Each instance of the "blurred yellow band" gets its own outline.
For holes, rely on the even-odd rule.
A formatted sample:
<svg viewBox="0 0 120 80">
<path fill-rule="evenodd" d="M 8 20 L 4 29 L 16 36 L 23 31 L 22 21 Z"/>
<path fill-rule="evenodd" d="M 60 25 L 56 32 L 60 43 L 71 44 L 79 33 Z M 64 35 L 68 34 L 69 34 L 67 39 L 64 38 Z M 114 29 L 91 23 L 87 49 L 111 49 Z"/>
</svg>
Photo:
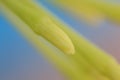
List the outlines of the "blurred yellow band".
<svg viewBox="0 0 120 80">
<path fill-rule="evenodd" d="M 97 25 L 101 23 L 104 19 L 104 15 L 98 10 L 84 1 L 78 0 L 53 0 L 55 1 L 51 0 L 48 2 L 56 4 L 56 6 L 58 6 L 64 9 L 65 10 L 71 11 L 69 12 L 74 15 L 76 14 L 77 17 L 82 18 L 82 20 L 86 21 L 87 23 L 93 25 Z"/>
<path fill-rule="evenodd" d="M 120 2 L 116 3 L 113 3 L 109 1 L 95 0 L 49 0 L 49 2 L 54 3 L 59 6 L 63 7 L 64 9 L 66 8 L 73 11 L 70 11 L 75 14 L 77 13 L 77 14 L 82 16 L 79 16 L 84 18 L 82 19 L 84 19 L 88 22 L 93 23 L 91 24 L 96 24 L 97 22 L 97 24 L 104 20 L 104 18 L 108 18 L 112 20 L 113 21 L 115 21 L 119 23 L 120 21 Z"/>
</svg>

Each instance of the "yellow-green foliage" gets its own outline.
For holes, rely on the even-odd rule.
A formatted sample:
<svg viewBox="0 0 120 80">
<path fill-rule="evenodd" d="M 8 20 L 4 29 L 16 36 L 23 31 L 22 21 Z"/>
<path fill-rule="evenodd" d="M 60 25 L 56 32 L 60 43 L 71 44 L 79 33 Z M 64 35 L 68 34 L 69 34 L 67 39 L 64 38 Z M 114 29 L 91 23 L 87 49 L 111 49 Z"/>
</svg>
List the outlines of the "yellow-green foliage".
<svg viewBox="0 0 120 80">
<path fill-rule="evenodd" d="M 31 3 L 28 2 L 26 6 L 25 3 L 26 5 L 26 1 L 12 0 L 8 1 L 10 0 L 3 0 L 2 2 L 18 16 L 27 24 L 28 24 L 31 29 L 37 34 L 44 37 L 45 38 L 57 47 L 64 52 L 68 54 L 74 54 L 75 50 L 74 51 L 74 46 L 69 38 L 65 32 L 63 31 L 57 26 L 60 26 L 55 23 L 54 22 L 49 16 L 46 16 L 46 14 L 42 9 L 38 10 L 35 10 L 33 9 L 37 7 L 35 6 L 36 7 L 32 7 Z"/>
<path fill-rule="evenodd" d="M 80 14 L 83 13 L 85 13 L 81 15 L 86 18 L 85 19 L 89 21 L 89 22 L 93 21 L 95 25 L 96 20 L 97 21 L 99 21 L 100 18 L 104 18 L 105 16 L 112 20 L 118 22 L 119 24 L 120 20 L 120 2 L 116 3 L 112 3 L 112 2 L 108 0 L 109 1 L 99 0 L 65 0 L 67 1 L 61 0 L 49 0 L 49 2 L 56 3 L 58 3 L 56 4 L 60 6 L 64 6 L 68 7 L 76 12 L 79 12 Z M 88 9 L 90 10 L 87 10 Z M 88 14 L 89 13 L 91 14 Z"/>
<path fill-rule="evenodd" d="M 23 1 L 25 0 L 3 0 L 0 6 L 1 6 L 3 11 L 6 15 L 16 26 L 27 39 L 41 52 L 42 51 L 44 56 L 45 56 L 55 64 L 70 80 L 120 80 L 120 70 L 119 65 L 116 60 L 112 57 L 92 44 L 84 38 L 82 36 L 66 25 L 60 22 L 60 20 L 56 19 L 56 17 L 52 15 L 48 11 L 44 10 L 43 6 L 35 6 L 38 5 L 30 0 Z M 58 47 L 59 46 L 54 46 L 56 41 L 55 39 L 58 37 L 61 37 L 58 35 L 60 35 L 64 37 L 69 36 L 69 38 L 66 38 L 70 40 L 70 44 L 68 43 L 66 44 L 64 41 L 65 45 L 69 45 L 71 44 L 74 47 L 75 53 L 74 55 L 69 55 L 63 54 L 67 51 L 64 52 L 62 48 L 61 51 L 57 49 Z M 47 17 L 49 17 L 49 19 L 53 21 L 49 23 L 50 27 L 46 24 L 44 24 L 44 28 L 40 26 L 41 30 L 34 29 L 34 27 L 36 27 L 36 22 L 37 24 L 37 28 L 39 27 L 38 23 L 42 24 L 43 22 L 40 20 Z M 45 29 L 50 29 L 49 31 L 51 31 L 54 33 L 49 32 L 45 33 L 41 31 Z M 52 41 L 47 42 L 46 36 L 51 36 L 51 39 Z M 57 26 L 56 32 L 55 33 L 52 29 L 56 29 L 51 27 L 55 26 L 53 25 L 56 24 Z M 44 36 L 42 35 L 41 34 L 41 32 L 45 34 Z M 63 44 L 60 46 L 64 48 L 64 45 Z M 59 36 L 53 36 L 53 34 L 55 34 Z M 41 37 L 39 36 L 42 36 L 45 37 L 45 39 Z M 58 44 L 61 44 L 61 42 L 58 42 Z M 32 31 L 37 31 L 37 33 L 35 32 Z M 55 22 L 54 23 L 54 24 L 51 23 Z M 59 38 L 59 39 L 63 40 L 60 38 Z M 24 6 L 19 6 L 22 5 Z M 30 11 L 29 13 L 27 12 Z M 60 29 L 61 31 L 58 30 Z"/>
<path fill-rule="evenodd" d="M 83 20 L 87 23 L 93 26 L 95 26 L 101 23 L 101 22 L 104 18 L 104 16 L 99 10 L 92 6 L 88 5 L 85 1 L 81 0 L 49 0 L 49 3 L 53 4 L 51 5 L 56 5 L 58 7 L 63 8 L 61 9 L 66 10 L 75 15 L 77 16 L 75 17 L 83 18 L 80 20 Z"/>
<path fill-rule="evenodd" d="M 101 1 L 97 0 L 83 0 L 86 2 L 91 6 L 95 7 L 97 9 L 103 13 L 110 19 L 115 21 L 120 22 L 120 3 L 119 2 L 117 3 L 113 3 L 108 1 L 104 1 L 100 0 Z"/>
</svg>

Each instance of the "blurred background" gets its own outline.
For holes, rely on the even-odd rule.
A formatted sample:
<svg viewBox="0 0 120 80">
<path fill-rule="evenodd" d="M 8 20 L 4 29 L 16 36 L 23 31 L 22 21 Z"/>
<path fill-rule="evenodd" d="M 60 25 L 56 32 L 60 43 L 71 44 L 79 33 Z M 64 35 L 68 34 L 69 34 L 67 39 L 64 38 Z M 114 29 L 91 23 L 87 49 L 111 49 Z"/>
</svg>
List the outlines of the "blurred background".
<svg viewBox="0 0 120 80">
<path fill-rule="evenodd" d="M 13 26 L 11 22 L 6 19 L 4 14 L 2 13 L 0 13 L 0 80 L 66 80 L 64 75 L 59 72 L 46 58 L 37 52 L 37 51 L 21 34 L 17 32 L 17 30 L 13 28 Z M 118 25 L 114 23 L 108 19 L 104 19 L 98 24 L 91 27 L 92 25 L 87 24 L 82 18 L 76 18 L 75 14 L 69 12 L 69 9 L 68 11 L 63 9 L 62 7 L 54 5 L 50 3 L 46 0 L 38 0 L 38 2 L 39 2 L 47 8 L 55 15 L 60 19 L 78 32 L 89 40 L 97 46 L 112 55 L 120 62 L 120 25 Z"/>
</svg>

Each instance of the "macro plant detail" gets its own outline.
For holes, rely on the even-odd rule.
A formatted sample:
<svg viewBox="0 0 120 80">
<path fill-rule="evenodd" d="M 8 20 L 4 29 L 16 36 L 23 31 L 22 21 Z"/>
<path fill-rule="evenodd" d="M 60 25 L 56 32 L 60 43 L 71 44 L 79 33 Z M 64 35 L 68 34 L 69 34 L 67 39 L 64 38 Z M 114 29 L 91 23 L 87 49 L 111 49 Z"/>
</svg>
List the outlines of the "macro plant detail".
<svg viewBox="0 0 120 80">
<path fill-rule="evenodd" d="M 42 52 L 44 56 L 53 62 L 56 66 L 60 70 L 71 80 L 120 80 L 120 67 L 118 62 L 110 55 L 100 49 L 84 38 L 79 34 L 64 23 L 63 23 L 59 20 L 46 9 L 41 5 L 38 5 L 35 1 L 29 0 L 0 0 L 0 4 L 2 11 L 6 14 L 5 16 L 15 24 L 15 26 L 38 50 L 38 51 Z M 95 2 L 87 0 L 85 0 L 87 4 L 95 6 L 96 8 L 107 15 L 112 19 L 119 21 L 119 11 L 117 6 L 117 8 L 113 6 L 113 7 L 115 11 L 114 12 L 109 10 L 109 5 L 100 3 L 99 4 Z"/>
</svg>

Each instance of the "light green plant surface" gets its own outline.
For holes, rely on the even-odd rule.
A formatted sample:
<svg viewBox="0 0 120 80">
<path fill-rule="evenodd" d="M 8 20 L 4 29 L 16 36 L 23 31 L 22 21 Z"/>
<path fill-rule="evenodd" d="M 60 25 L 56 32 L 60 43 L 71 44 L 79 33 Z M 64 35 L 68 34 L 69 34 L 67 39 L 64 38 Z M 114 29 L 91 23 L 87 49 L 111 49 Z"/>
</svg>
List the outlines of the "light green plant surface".
<svg viewBox="0 0 120 80">
<path fill-rule="evenodd" d="M 74 80 L 120 80 L 120 70 L 119 65 L 116 60 L 112 57 L 92 44 L 84 38 L 79 34 L 66 25 L 60 22 L 60 20 L 56 19 L 56 17 L 52 15 L 48 11 L 44 10 L 43 6 L 36 6 L 37 4 L 33 2 L 28 1 L 10 0 L 12 1 L 6 0 L 6 2 L 2 1 L 1 5 L 0 5 L 3 11 L 6 15 L 16 26 L 19 31 L 36 47 L 38 51 L 42 51 L 44 56 L 45 56 L 55 64 L 69 79 Z M 56 48 L 56 46 L 55 46 L 50 43 L 43 37 L 33 32 L 33 28 L 30 28 L 31 24 L 34 27 L 33 25 L 36 24 L 36 18 L 37 19 L 41 19 L 41 17 L 44 18 L 48 17 L 64 32 L 69 36 L 69 38 L 74 46 L 75 50 L 75 54 L 73 55 L 68 55 L 64 54 L 64 52 Z M 23 10 L 27 8 L 25 8 L 17 7 L 20 3 L 17 2 L 21 2 L 21 5 L 28 7 L 29 7 L 30 10 Z M 44 28 L 48 29 L 47 25 L 45 25 Z M 44 13 L 45 11 L 45 14 L 41 14 L 43 10 Z M 49 34 L 44 33 L 48 36 L 51 34 Z M 28 14 L 29 11 L 33 11 L 32 12 Z M 31 17 L 32 15 L 33 19 L 31 21 Z M 37 22 L 37 23 L 41 23 L 41 21 Z M 24 16 L 22 16 L 18 15 L 20 14 Z M 53 39 L 55 38 L 57 37 L 53 37 Z M 17 9 L 14 9 L 12 8 L 16 8 Z M 6 3 L 9 2 L 11 3 Z M 56 31 L 58 30 L 57 28 Z M 61 33 L 56 33 L 59 34 Z M 21 11 L 22 9 L 22 13 Z M 36 15 L 37 13 L 37 17 Z"/>
<path fill-rule="evenodd" d="M 38 12 L 30 10 L 33 8 L 34 9 L 33 5 L 32 7 L 30 3 L 29 2 L 27 7 L 26 2 L 27 1 L 21 1 L 13 0 L 9 1 L 5 0 L 3 2 L 9 7 L 10 7 L 11 10 L 19 16 L 22 20 L 26 22 L 26 24 L 28 24 L 31 29 L 37 34 L 42 36 L 48 40 L 64 52 L 69 54 L 73 54 L 75 50 L 74 51 L 74 47 L 71 41 L 67 35 L 58 27 L 57 26 L 49 17 L 50 16 L 46 16 L 46 13 L 43 11 L 38 11 Z M 26 16 L 27 13 L 30 16 Z M 39 23 L 40 22 L 42 23 Z"/>
</svg>

